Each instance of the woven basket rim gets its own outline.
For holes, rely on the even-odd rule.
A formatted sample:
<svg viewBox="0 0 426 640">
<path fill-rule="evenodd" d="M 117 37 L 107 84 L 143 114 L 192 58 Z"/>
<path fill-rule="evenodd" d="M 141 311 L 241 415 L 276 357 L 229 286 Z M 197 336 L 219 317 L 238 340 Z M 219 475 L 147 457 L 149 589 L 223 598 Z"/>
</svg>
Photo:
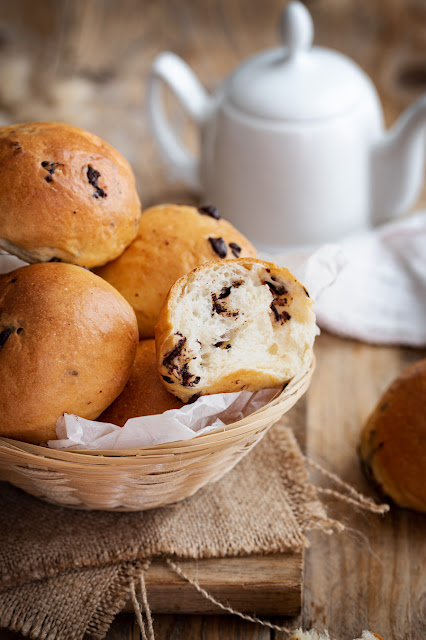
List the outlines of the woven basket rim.
<svg viewBox="0 0 426 640">
<path fill-rule="evenodd" d="M 208 445 L 224 443 L 233 439 L 246 431 L 251 431 L 259 422 L 259 426 L 265 420 L 272 422 L 276 414 L 277 419 L 287 410 L 283 411 L 282 404 L 289 402 L 295 394 L 302 395 L 308 388 L 315 366 L 315 355 L 302 372 L 293 378 L 289 382 L 281 392 L 264 406 L 239 421 L 217 428 L 199 436 L 186 440 L 174 441 L 141 448 L 120 450 L 100 450 L 88 449 L 64 450 L 23 442 L 8 438 L 0 437 L 0 448 L 21 453 L 24 457 L 57 459 L 58 462 L 75 461 L 97 463 L 97 457 L 100 464 L 122 458 L 127 461 L 143 457 L 145 461 L 151 457 L 153 463 L 162 462 L 165 457 L 188 451 L 195 452 L 198 448 L 203 449 Z"/>
</svg>

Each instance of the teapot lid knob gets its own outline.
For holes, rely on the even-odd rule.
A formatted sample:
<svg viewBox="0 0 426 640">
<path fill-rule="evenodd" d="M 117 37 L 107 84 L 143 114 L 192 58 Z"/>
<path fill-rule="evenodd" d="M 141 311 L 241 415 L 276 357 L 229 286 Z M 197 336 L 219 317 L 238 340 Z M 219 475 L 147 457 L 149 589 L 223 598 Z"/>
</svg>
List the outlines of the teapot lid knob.
<svg viewBox="0 0 426 640">
<path fill-rule="evenodd" d="M 312 46 L 314 31 L 312 18 L 308 10 L 303 3 L 297 0 L 291 0 L 283 11 L 281 17 L 281 36 L 283 43 L 286 47 L 290 56 L 293 56 L 299 52 L 309 49 Z"/>
</svg>

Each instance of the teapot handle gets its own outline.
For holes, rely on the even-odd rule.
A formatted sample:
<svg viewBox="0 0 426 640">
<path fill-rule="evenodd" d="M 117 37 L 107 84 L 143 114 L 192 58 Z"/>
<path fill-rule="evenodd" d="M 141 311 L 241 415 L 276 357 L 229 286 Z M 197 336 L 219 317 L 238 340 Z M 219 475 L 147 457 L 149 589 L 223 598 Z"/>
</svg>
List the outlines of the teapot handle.
<svg viewBox="0 0 426 640">
<path fill-rule="evenodd" d="M 197 191 L 201 190 L 199 175 L 199 160 L 189 151 L 184 147 L 166 116 L 161 91 L 163 82 L 170 87 L 184 108 L 199 127 L 204 123 L 210 112 L 210 98 L 190 68 L 181 58 L 170 52 L 165 52 L 156 57 L 152 65 L 147 88 L 147 100 L 148 116 L 154 137 L 164 160 L 173 177 L 184 182 L 191 188 Z"/>
</svg>

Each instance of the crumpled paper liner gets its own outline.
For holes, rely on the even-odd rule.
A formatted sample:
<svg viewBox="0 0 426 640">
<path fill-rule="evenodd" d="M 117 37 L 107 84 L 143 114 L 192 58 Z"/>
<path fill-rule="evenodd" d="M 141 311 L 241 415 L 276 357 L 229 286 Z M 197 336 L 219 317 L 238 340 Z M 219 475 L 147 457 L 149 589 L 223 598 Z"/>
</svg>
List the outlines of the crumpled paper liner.
<svg viewBox="0 0 426 640">
<path fill-rule="evenodd" d="M 253 393 L 246 391 L 210 395 L 200 397 L 192 404 L 156 415 L 131 418 L 121 427 L 112 424 L 88 420 L 71 414 L 66 414 L 58 420 L 56 428 L 58 439 L 48 441 L 48 447 L 59 449 L 89 449 L 116 450 L 141 448 L 159 444 L 190 439 L 219 427 L 236 422 L 251 414 L 265 405 L 277 395 L 279 389 L 269 389 Z"/>
</svg>

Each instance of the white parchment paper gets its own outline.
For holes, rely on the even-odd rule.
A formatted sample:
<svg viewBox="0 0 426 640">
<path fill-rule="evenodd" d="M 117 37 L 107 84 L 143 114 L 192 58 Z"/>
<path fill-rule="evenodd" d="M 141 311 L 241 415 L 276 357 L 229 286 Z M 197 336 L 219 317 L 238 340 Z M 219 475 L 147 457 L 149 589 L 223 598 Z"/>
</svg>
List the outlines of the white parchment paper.
<svg viewBox="0 0 426 640">
<path fill-rule="evenodd" d="M 280 389 L 274 388 L 253 393 L 246 391 L 210 395 L 200 397 L 192 404 L 157 415 L 130 418 L 122 428 L 112 424 L 88 420 L 71 414 L 66 414 L 58 419 L 56 429 L 58 440 L 48 440 L 48 447 L 59 449 L 130 449 L 151 446 L 158 444 L 190 439 L 217 428 L 240 420 L 265 405 L 279 393 Z"/>
</svg>

